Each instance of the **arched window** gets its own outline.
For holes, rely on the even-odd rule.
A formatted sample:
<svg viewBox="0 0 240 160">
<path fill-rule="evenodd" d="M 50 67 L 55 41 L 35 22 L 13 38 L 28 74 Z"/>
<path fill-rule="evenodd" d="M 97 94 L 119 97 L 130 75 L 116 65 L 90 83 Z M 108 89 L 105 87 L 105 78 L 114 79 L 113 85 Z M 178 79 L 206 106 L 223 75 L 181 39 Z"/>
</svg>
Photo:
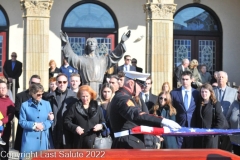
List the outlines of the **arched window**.
<svg viewBox="0 0 240 160">
<path fill-rule="evenodd" d="M 219 19 L 213 10 L 203 5 L 199 4 L 191 4 L 185 6 L 177 11 L 174 17 L 174 63 L 175 67 L 181 64 L 182 58 L 188 58 L 189 60 L 196 59 L 200 62 L 198 63 L 207 65 L 208 71 L 213 72 L 216 70 L 221 70 L 222 66 L 221 62 L 222 54 L 221 50 L 222 46 L 221 47 L 222 35 L 222 27 Z"/>
<path fill-rule="evenodd" d="M 6 13 L 2 7 L 1 6 L 0 4 L 0 76 L 4 75 L 3 74 L 3 68 L 6 58 L 7 49 L 7 45 L 6 38 L 8 33 L 9 25 L 8 19 Z"/>
<path fill-rule="evenodd" d="M 87 38 L 92 37 L 96 38 L 98 42 L 98 47 L 100 56 L 106 54 L 110 51 L 114 49 L 115 45 L 115 41 L 117 40 L 118 28 L 118 24 L 115 16 L 113 12 L 108 6 L 101 2 L 97 1 L 93 1 L 82 1 L 75 4 L 68 10 L 64 17 L 62 24 L 62 28 L 63 32 L 67 32 L 68 36 L 69 36 L 69 40 L 74 51 L 77 55 L 81 55 L 84 53 L 85 43 Z"/>
</svg>

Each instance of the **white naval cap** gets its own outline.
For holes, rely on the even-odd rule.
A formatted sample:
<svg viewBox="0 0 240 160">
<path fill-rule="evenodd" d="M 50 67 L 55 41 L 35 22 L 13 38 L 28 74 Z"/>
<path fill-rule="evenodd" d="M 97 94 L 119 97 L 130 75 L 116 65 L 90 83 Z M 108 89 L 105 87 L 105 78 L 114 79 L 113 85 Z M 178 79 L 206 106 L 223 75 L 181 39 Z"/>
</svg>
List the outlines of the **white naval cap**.
<svg viewBox="0 0 240 160">
<path fill-rule="evenodd" d="M 125 77 L 129 78 L 130 79 L 135 80 L 143 85 L 145 85 L 145 83 L 146 79 L 151 75 L 148 73 L 142 73 L 134 71 L 124 71 L 125 75 Z"/>
</svg>

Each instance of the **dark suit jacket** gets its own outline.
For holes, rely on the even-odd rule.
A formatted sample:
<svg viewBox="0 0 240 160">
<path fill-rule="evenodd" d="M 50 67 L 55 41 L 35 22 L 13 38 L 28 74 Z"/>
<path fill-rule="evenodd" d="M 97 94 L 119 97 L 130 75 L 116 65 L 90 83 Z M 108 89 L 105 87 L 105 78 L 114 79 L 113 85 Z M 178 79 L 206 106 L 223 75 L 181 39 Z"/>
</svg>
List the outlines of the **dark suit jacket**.
<svg viewBox="0 0 240 160">
<path fill-rule="evenodd" d="M 196 112 L 195 110 L 197 106 L 199 103 L 199 91 L 192 88 L 192 95 L 190 104 L 188 110 L 185 109 L 183 100 L 182 91 L 182 87 L 180 87 L 170 92 L 172 99 L 172 103 L 173 105 L 176 109 L 177 113 L 176 117 L 176 121 L 180 126 L 185 127 L 196 127 Z M 178 137 L 177 139 L 179 147 L 183 146 L 182 145 L 182 137 Z M 192 144 L 193 146 L 193 142 L 191 142 Z M 191 146 L 191 144 L 188 145 Z"/>
<path fill-rule="evenodd" d="M 19 77 L 21 76 L 22 72 L 22 63 L 16 60 L 15 66 L 13 70 L 12 69 L 12 62 L 11 60 L 7 60 L 7 62 L 6 60 L 3 68 L 4 69 L 4 73 L 3 71 L 5 77 L 7 78 L 11 77 L 9 78 L 12 78 L 16 80 L 16 86 L 14 87 L 18 88 L 20 87 L 19 84 Z"/>
<path fill-rule="evenodd" d="M 136 66 L 136 70 L 137 72 L 141 72 L 142 74 L 143 70 L 143 69 L 139 67 Z"/>
<path fill-rule="evenodd" d="M 146 104 L 146 105 L 148 109 L 148 111 L 156 104 L 158 97 L 156 95 L 149 93 L 149 101 L 144 103 Z M 140 93 L 143 94 L 145 93 Z"/>
<path fill-rule="evenodd" d="M 125 70 L 123 69 L 124 65 L 122 65 L 118 67 L 117 72 Z M 130 71 L 136 71 L 136 67 L 131 65 L 130 66 Z"/>
</svg>

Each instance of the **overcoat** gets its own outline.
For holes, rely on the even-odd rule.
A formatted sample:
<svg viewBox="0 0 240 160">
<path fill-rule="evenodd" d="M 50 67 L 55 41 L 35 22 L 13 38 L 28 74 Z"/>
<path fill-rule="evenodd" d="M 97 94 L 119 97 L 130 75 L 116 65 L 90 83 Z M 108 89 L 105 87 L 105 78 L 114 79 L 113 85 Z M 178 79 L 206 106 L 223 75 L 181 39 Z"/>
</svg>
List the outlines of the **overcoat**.
<svg viewBox="0 0 240 160">
<path fill-rule="evenodd" d="M 69 110 L 66 115 L 64 121 L 64 125 L 66 129 L 70 130 L 73 134 L 73 148 L 78 149 L 89 149 L 93 148 L 94 141 L 95 137 L 100 133 L 98 132 L 93 131 L 93 127 L 97 124 L 100 124 L 105 123 L 104 117 L 101 109 L 98 105 L 97 101 L 91 100 L 89 106 L 90 107 L 86 110 L 84 109 L 81 101 L 79 99 L 79 101 L 73 104 L 69 109 Z M 76 129 L 79 126 L 84 129 L 84 134 L 80 135 L 77 134 Z"/>
<path fill-rule="evenodd" d="M 48 120 L 48 114 L 53 111 L 52 110 L 49 102 L 44 100 L 40 100 L 38 104 L 33 103 L 32 98 L 22 104 L 19 117 L 19 123 L 23 129 L 22 139 L 21 152 L 22 153 L 29 153 L 44 150 L 46 150 L 53 147 L 52 139 L 49 133 L 49 129 L 54 121 Z M 44 127 L 43 131 L 35 131 L 33 128 L 35 122 L 42 123 Z"/>
</svg>

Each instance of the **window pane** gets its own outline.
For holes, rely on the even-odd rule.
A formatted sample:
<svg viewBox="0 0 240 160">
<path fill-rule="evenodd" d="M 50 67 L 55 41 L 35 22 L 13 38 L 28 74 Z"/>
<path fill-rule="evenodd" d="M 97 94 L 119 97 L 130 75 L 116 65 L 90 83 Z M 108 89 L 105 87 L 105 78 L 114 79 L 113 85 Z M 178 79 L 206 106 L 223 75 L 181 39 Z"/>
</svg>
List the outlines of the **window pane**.
<svg viewBox="0 0 240 160">
<path fill-rule="evenodd" d="M 216 22 L 212 16 L 208 12 L 201 8 L 197 7 L 190 7 L 180 11 L 174 18 L 174 30 L 192 30 L 197 31 L 195 30 L 204 31 L 218 31 L 217 23 Z"/>
<path fill-rule="evenodd" d="M 77 28 L 115 28 L 115 25 L 112 17 L 107 10 L 100 6 L 95 4 L 89 3 L 85 4 L 83 4 L 76 7 L 68 14 L 66 19 L 64 23 L 64 27 Z"/>
<path fill-rule="evenodd" d="M 175 67 L 179 66 L 184 58 L 191 59 L 191 40 L 183 39 L 174 39 L 174 65 Z"/>
<path fill-rule="evenodd" d="M 216 41 L 212 40 L 199 40 L 199 63 L 201 64 L 205 64 L 207 66 L 207 70 L 212 73 L 216 70 L 216 63 L 215 65 L 216 57 Z"/>
<path fill-rule="evenodd" d="M 0 9 L 0 26 L 7 26 L 7 23 L 4 15 L 2 11 Z"/>
</svg>

